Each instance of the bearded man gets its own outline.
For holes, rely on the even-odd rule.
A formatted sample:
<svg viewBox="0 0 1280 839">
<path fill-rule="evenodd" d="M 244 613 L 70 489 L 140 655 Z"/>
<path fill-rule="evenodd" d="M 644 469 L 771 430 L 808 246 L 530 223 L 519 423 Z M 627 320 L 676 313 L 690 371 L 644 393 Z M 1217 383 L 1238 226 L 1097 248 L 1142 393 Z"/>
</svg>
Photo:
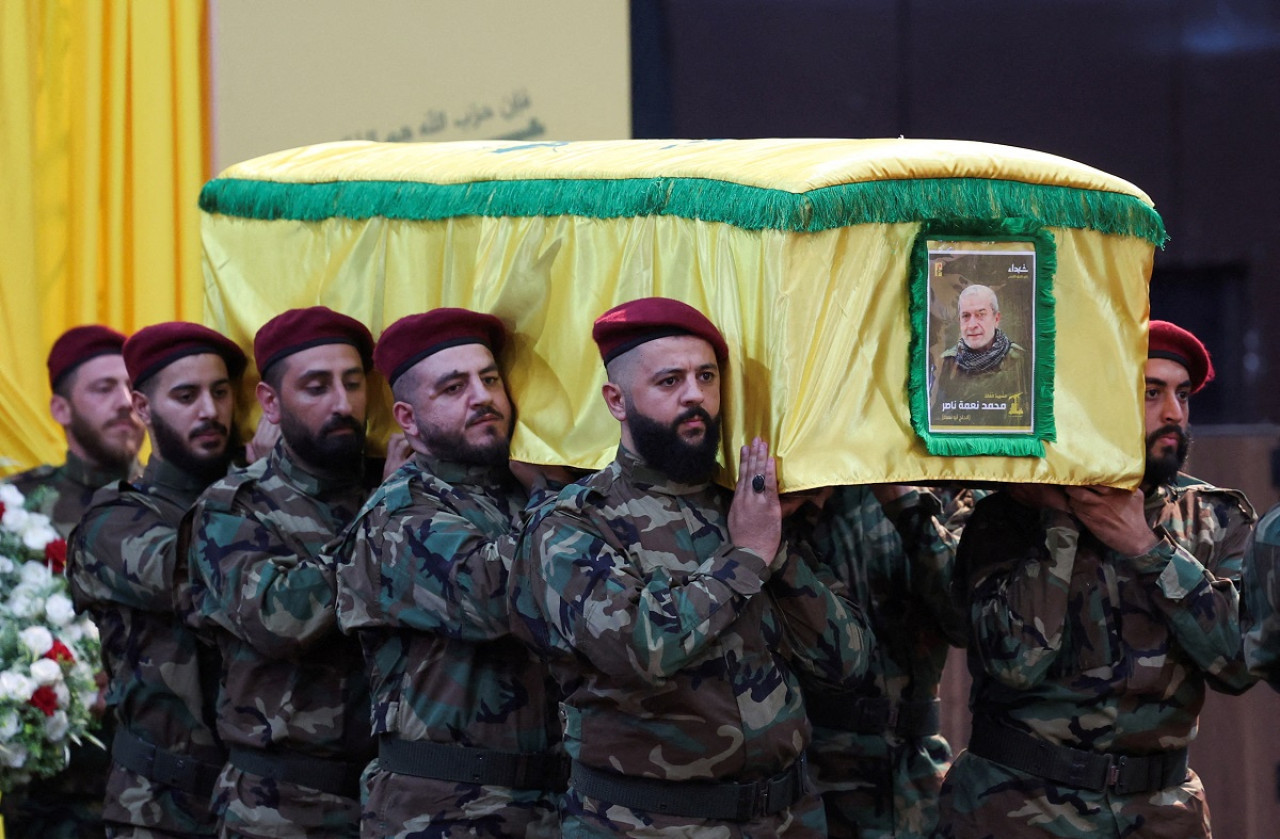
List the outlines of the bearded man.
<svg viewBox="0 0 1280 839">
<path fill-rule="evenodd" d="M 372 727 L 379 740 L 379 757 L 363 780 L 365 796 L 361 835 L 370 839 L 417 836 L 546 837 L 559 835 L 556 797 L 564 783 L 563 763 L 552 751 L 560 738 L 545 665 L 509 632 L 505 591 L 517 531 L 541 472 L 527 466 L 509 469 L 509 444 L 514 412 L 496 359 L 505 341 L 505 328 L 497 317 L 456 308 L 444 308 L 401 318 L 385 330 L 375 347 L 374 364 L 392 386 L 394 415 L 415 454 L 374 493 L 338 549 L 338 619 L 342 629 L 361 638 L 373 694 Z"/>
<path fill-rule="evenodd" d="M 971 628 L 969 651 L 974 722 L 968 750 L 953 765 L 942 787 L 940 837 L 1209 837 L 1209 815 L 1202 784 L 1186 762 L 1206 687 L 1237 693 L 1252 683 L 1243 661 L 1239 595 L 1243 555 L 1255 514 L 1239 491 L 1215 488 L 1180 471 L 1188 448 L 1189 398 L 1214 377 L 1208 352 L 1193 334 L 1171 323 L 1152 320 L 1145 372 L 1146 473 L 1139 489 L 1029 486 L 994 494 L 978 504 L 962 538 L 956 559 L 968 582 Z"/>
<path fill-rule="evenodd" d="M 134 410 L 127 369 L 121 354 L 126 336 L 102 325 L 83 325 L 68 330 L 55 341 L 47 357 L 53 419 L 63 428 L 67 445 L 66 459 L 60 466 L 42 465 L 7 479 L 45 515 L 62 538 L 68 537 L 99 489 L 120 480 L 136 477 L 142 471 L 137 457 L 145 431 Z M 49 778 L 40 779 L 3 797 L 3 816 L 12 836 L 69 837 L 102 832 L 101 813 L 108 762 L 105 750 L 88 743 L 73 746 L 67 770 Z M 105 719 L 100 734 L 110 740 L 111 719 Z M 92 713 L 102 715 L 105 705 L 100 698 Z"/>
<path fill-rule="evenodd" d="M 66 460 L 59 466 L 42 465 L 7 479 L 26 496 L 41 493 L 40 512 L 49 515 L 56 530 L 65 538 L 70 534 L 97 490 L 116 481 L 136 477 L 141 470 L 136 459 L 144 437 L 144 427 L 134 411 L 128 373 L 121 354 L 126 336 L 104 326 L 87 324 L 67 330 L 54 343 L 46 360 L 52 396 L 49 409 L 55 421 L 63 428 L 67 444 Z"/>
<path fill-rule="evenodd" d="M 649 297 L 620 305 L 597 318 L 593 331 L 608 373 L 602 393 L 608 410 L 621 424 L 621 445 L 614 463 L 562 490 L 554 502 L 543 506 L 521 536 L 509 588 L 517 631 L 547 659 L 560 690 L 564 743 L 572 762 L 569 788 L 561 803 L 564 836 L 827 836 L 822 803 L 808 782 L 803 752 L 811 736 L 797 673 L 803 669 L 825 685 L 852 687 L 867 668 L 871 636 L 860 610 L 828 589 L 814 572 L 814 559 L 783 539 L 774 460 L 759 438 L 741 449 L 739 481 L 733 494 L 713 484 L 719 448 L 721 374 L 730 353 L 722 335 L 702 313 L 676 300 Z"/>
<path fill-rule="evenodd" d="M 153 452 L 140 481 L 115 483 L 98 492 L 72 536 L 67 570 L 77 610 L 89 610 L 101 634 L 104 663 L 110 680 L 108 698 L 116 723 L 103 817 L 108 837 L 214 836 L 214 821 L 208 811 L 214 783 L 225 756 L 213 728 L 213 693 L 206 688 L 217 679 L 217 660 L 185 624 L 181 613 L 187 600 L 186 586 L 179 584 L 177 529 L 183 517 L 205 487 L 226 474 L 232 455 L 231 434 L 234 418 L 234 382 L 246 366 L 245 354 L 231 340 L 195 323 L 173 322 L 144 327 L 124 342 L 123 357 L 134 388 L 133 403 L 149 432 Z"/>
<path fill-rule="evenodd" d="M 254 338 L 254 353 L 261 379 L 255 394 L 267 420 L 280 427 L 280 438 L 269 456 L 228 475 L 204 492 L 183 524 L 191 576 L 192 624 L 216 643 L 223 658 L 217 705 L 217 731 L 228 750 L 228 760 L 218 779 L 213 807 L 222 837 L 344 837 L 357 835 L 360 810 L 359 774 L 372 755 L 367 690 L 358 644 L 339 633 L 335 618 L 333 561 L 324 549 L 356 515 L 367 495 L 364 464 L 367 375 L 374 343 L 367 328 L 353 318 L 318 306 L 287 311 L 264 324 Z"/>
</svg>

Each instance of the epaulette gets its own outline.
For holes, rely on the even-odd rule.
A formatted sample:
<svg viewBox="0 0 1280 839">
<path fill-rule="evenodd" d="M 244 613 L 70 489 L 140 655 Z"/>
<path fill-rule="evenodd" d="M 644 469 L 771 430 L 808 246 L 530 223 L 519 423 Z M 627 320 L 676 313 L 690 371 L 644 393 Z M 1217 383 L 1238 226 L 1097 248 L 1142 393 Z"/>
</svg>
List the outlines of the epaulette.
<svg viewBox="0 0 1280 839">
<path fill-rule="evenodd" d="M 563 487 L 554 497 L 553 507 L 560 509 L 580 510 L 589 505 L 591 497 L 605 497 L 618 477 L 614 470 L 607 467 Z"/>
<path fill-rule="evenodd" d="M 1216 494 L 1226 496 L 1239 505 L 1250 521 L 1256 520 L 1257 516 L 1255 509 L 1244 493 L 1239 490 L 1219 487 L 1204 481 L 1186 473 L 1179 472 L 1172 483 L 1176 496 L 1179 497 L 1189 491 L 1194 491 L 1202 495 Z"/>
<path fill-rule="evenodd" d="M 123 479 L 109 483 L 95 491 L 86 510 L 90 508 L 112 503 L 122 494 L 126 492 L 141 492 L 140 488 L 132 484 L 127 479 Z"/>
<path fill-rule="evenodd" d="M 420 472 L 407 470 L 402 468 L 395 472 L 375 490 L 357 517 L 363 517 L 376 506 L 383 506 L 388 513 L 393 513 L 408 506 L 412 501 L 410 487 L 414 480 L 425 477 Z"/>
<path fill-rule="evenodd" d="M 59 467 L 48 464 L 43 464 L 5 478 L 3 483 L 10 483 L 17 486 L 34 481 L 39 482 L 43 482 L 54 476 Z"/>
<path fill-rule="evenodd" d="M 233 511 L 235 498 L 241 490 L 258 482 L 265 471 L 269 459 L 263 458 L 248 466 L 231 470 L 226 477 L 217 481 L 202 494 L 200 503 L 208 510 L 226 513 Z"/>
</svg>

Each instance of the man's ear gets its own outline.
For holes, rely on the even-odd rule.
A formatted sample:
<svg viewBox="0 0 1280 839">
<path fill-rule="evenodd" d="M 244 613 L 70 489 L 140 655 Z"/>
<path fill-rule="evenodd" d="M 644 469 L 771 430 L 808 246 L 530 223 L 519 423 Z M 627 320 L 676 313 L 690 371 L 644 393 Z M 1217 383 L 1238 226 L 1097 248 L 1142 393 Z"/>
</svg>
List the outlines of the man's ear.
<svg viewBox="0 0 1280 839">
<path fill-rule="evenodd" d="M 625 399 L 621 387 L 612 382 L 606 382 L 602 388 L 602 395 L 612 416 L 619 421 L 625 421 L 627 417 Z"/>
<path fill-rule="evenodd" d="M 416 439 L 420 436 L 415 419 L 414 408 L 408 403 L 396 400 L 392 407 L 393 418 L 407 437 L 411 439 Z"/>
<path fill-rule="evenodd" d="M 55 422 L 64 427 L 70 426 L 73 412 L 69 400 L 59 394 L 55 394 L 51 397 L 50 406 L 50 412 Z"/>
<path fill-rule="evenodd" d="M 132 392 L 132 401 L 134 410 L 143 423 L 146 427 L 151 427 L 152 421 L 150 414 L 150 409 L 149 398 L 142 392 L 136 390 Z"/>
<path fill-rule="evenodd" d="M 256 385 L 255 394 L 263 412 L 263 416 L 270 422 L 279 425 L 281 417 L 281 407 L 278 392 L 265 382 L 261 381 Z"/>
</svg>

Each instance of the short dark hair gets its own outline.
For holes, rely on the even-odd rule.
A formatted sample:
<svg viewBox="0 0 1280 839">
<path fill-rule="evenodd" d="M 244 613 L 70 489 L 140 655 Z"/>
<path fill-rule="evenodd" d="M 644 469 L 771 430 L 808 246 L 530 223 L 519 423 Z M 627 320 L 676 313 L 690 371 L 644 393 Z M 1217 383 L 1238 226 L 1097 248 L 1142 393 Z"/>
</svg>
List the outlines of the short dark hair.
<svg viewBox="0 0 1280 839">
<path fill-rule="evenodd" d="M 78 365 L 62 375 L 53 388 L 53 393 L 65 399 L 70 400 L 73 391 L 80 372 L 79 365 Z"/>
<path fill-rule="evenodd" d="M 414 392 L 419 388 L 421 376 L 420 371 L 416 365 L 403 372 L 399 376 L 391 387 L 393 398 L 395 402 L 402 402 L 412 405 Z"/>
</svg>

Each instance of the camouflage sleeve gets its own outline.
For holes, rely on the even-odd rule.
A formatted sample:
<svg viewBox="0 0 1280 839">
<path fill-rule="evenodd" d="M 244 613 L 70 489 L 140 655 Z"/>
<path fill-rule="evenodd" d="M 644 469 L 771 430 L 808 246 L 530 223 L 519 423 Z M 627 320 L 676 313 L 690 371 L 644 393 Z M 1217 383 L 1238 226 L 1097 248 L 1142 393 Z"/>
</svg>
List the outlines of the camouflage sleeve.
<svg viewBox="0 0 1280 839">
<path fill-rule="evenodd" d="M 287 540 L 280 538 L 271 525 L 258 519 L 253 510 L 243 506 L 228 512 L 210 509 L 201 500 L 193 509 L 188 560 L 191 565 L 193 621 L 200 627 L 217 626 L 269 657 L 285 657 L 299 653 L 335 628 L 332 562 L 322 553 L 316 556 L 292 554 Z"/>
<path fill-rule="evenodd" d="M 970 654 L 978 657 L 986 673 L 1010 687 L 1021 690 L 1028 689 L 1042 681 L 1063 647 L 1068 610 L 1069 585 L 1075 560 L 1079 531 L 1068 515 L 1054 511 L 1038 511 L 1023 507 L 1000 493 L 977 507 L 965 531 L 958 549 L 958 566 L 969 570 L 971 635 Z"/>
<path fill-rule="evenodd" d="M 114 603 L 142 611 L 173 612 L 179 595 L 174 575 L 176 530 L 144 505 L 113 492 L 110 498 L 97 497 L 73 532 L 68 551 L 68 575 L 76 608 L 82 610 L 95 603 Z"/>
<path fill-rule="evenodd" d="M 953 581 L 956 552 L 968 513 L 943 520 L 942 505 L 929 491 L 917 490 L 885 506 L 884 513 L 893 523 L 901 541 L 901 548 L 909 577 L 911 590 L 918 601 L 927 608 L 938 628 L 953 646 L 965 646 L 968 634 L 968 618 L 964 604 L 954 598 Z"/>
<path fill-rule="evenodd" d="M 824 576 L 836 583 L 830 573 L 824 574 L 816 558 L 802 546 L 790 548 L 784 544 L 788 559 L 771 576 L 766 586 L 769 595 L 783 617 L 784 636 L 787 643 L 789 658 L 797 669 L 811 676 L 820 683 L 833 688 L 851 688 L 866 674 L 874 641 L 873 632 L 861 608 L 849 600 L 834 593 Z"/>
<path fill-rule="evenodd" d="M 1244 608 L 1244 653 L 1247 665 L 1254 676 L 1265 679 L 1274 688 L 1280 691 L 1280 504 L 1268 512 L 1258 524 L 1248 544 L 1245 555 L 1243 572 L 1245 601 Z"/>
<path fill-rule="evenodd" d="M 343 631 L 382 626 L 406 628 L 474 642 L 499 638 L 509 633 L 505 588 L 516 539 L 512 534 L 489 539 L 473 522 L 426 499 L 388 516 L 385 506 L 367 512 L 347 534 L 339 551 L 338 582 L 338 616 Z"/>
<path fill-rule="evenodd" d="M 1126 558 L 1151 588 L 1153 602 L 1164 614 L 1166 623 L 1181 649 L 1210 677 L 1213 688 L 1236 693 L 1250 686 L 1254 680 L 1244 663 L 1239 588 L 1243 574 L 1244 553 L 1253 522 L 1252 513 L 1228 496 L 1204 493 L 1192 514 L 1198 518 L 1191 530 L 1198 547 L 1208 541 L 1204 563 L 1163 526 L 1155 528 L 1160 540 L 1152 551 L 1140 556 Z"/>
<path fill-rule="evenodd" d="M 671 676 L 702 655 L 736 619 L 751 596 L 759 593 L 770 572 L 766 561 L 754 552 L 729 545 L 723 546 L 690 572 L 670 572 L 655 560 L 648 571 L 612 533 L 573 513 L 554 508 L 537 517 L 521 539 L 517 552 L 518 585 L 514 594 L 521 621 L 528 627 L 535 644 L 586 657 L 601 671 L 613 676 L 654 681 Z"/>
</svg>

